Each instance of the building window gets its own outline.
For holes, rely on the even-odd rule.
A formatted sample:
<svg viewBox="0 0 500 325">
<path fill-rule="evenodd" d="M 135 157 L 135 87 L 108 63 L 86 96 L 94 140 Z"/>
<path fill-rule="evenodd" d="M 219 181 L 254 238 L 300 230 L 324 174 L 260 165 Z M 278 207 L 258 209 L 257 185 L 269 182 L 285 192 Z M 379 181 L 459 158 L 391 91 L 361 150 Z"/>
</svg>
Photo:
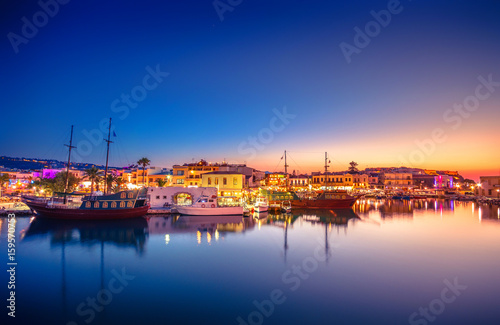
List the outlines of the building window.
<svg viewBox="0 0 500 325">
<path fill-rule="evenodd" d="M 128 198 L 133 198 L 134 195 L 133 192 L 129 192 L 128 194 Z"/>
<path fill-rule="evenodd" d="M 163 196 L 163 199 L 167 199 L 167 196 Z"/>
<path fill-rule="evenodd" d="M 225 176 L 223 179 L 223 185 L 227 185 L 227 179 Z"/>
<path fill-rule="evenodd" d="M 132 208 L 133 206 L 133 201 L 128 201 L 127 203 L 127 207 Z"/>
<path fill-rule="evenodd" d="M 85 205 L 86 208 L 90 208 L 91 206 L 91 202 L 89 201 L 87 201 Z"/>
<path fill-rule="evenodd" d="M 99 202 L 97 201 L 95 202 L 94 203 L 94 208 L 99 208 Z"/>
<path fill-rule="evenodd" d="M 126 202 L 122 201 L 120 203 L 120 208 L 124 208 L 125 207 L 125 203 Z"/>
<path fill-rule="evenodd" d="M 233 177 L 233 184 L 234 186 L 238 185 L 238 178 L 237 177 Z"/>
<path fill-rule="evenodd" d="M 208 177 L 207 181 L 209 186 L 210 184 L 211 186 L 211 177 Z"/>
<path fill-rule="evenodd" d="M 114 200 L 111 204 L 111 208 L 116 208 L 117 206 L 117 204 Z"/>
<path fill-rule="evenodd" d="M 157 197 L 156 195 L 156 199 L 160 199 L 160 198 L 159 194 Z"/>
<path fill-rule="evenodd" d="M 108 202 L 103 202 L 102 207 L 103 208 L 108 208 Z"/>
<path fill-rule="evenodd" d="M 126 198 L 126 193 L 124 192 L 122 192 L 120 197 L 122 198 Z"/>
<path fill-rule="evenodd" d="M 215 185 L 218 185 L 219 181 L 218 183 L 219 180 L 218 177 L 215 177 Z"/>
</svg>

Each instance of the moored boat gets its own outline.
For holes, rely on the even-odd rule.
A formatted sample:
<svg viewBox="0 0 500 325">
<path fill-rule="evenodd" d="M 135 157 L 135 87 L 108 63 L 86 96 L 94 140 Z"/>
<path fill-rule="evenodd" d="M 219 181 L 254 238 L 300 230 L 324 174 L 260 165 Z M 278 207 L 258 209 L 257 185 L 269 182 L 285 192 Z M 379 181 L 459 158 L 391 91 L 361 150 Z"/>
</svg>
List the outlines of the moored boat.
<svg viewBox="0 0 500 325">
<path fill-rule="evenodd" d="M 254 211 L 257 213 L 261 213 L 268 212 L 269 208 L 269 206 L 267 198 L 263 196 L 258 196 L 254 205 Z"/>
<path fill-rule="evenodd" d="M 102 220 L 132 218 L 140 217 L 146 214 L 149 208 L 146 196 L 146 188 L 139 190 L 122 191 L 114 194 L 99 196 L 86 196 L 80 200 L 54 200 L 54 198 L 23 197 L 23 201 L 29 208 L 35 212 L 37 217 L 45 218 L 75 220 Z"/>
<path fill-rule="evenodd" d="M 218 215 L 216 216 L 229 215 L 243 215 L 243 206 L 219 206 L 216 196 L 210 196 L 202 195 L 190 206 L 177 206 L 177 209 L 180 214 L 187 215 L 196 215 L 200 216 L 202 215 L 211 216 Z"/>
</svg>

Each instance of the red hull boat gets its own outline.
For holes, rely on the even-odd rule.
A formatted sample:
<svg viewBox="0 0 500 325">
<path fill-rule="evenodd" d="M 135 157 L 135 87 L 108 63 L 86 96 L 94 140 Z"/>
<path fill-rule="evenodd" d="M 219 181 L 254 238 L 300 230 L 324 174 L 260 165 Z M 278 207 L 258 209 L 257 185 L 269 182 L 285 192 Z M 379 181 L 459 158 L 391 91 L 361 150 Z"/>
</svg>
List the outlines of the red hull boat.
<svg viewBox="0 0 500 325">
<path fill-rule="evenodd" d="M 49 200 L 37 198 L 31 198 L 27 197 L 23 198 L 24 203 L 35 212 L 37 217 L 55 219 L 78 220 L 99 220 L 122 219 L 135 218 L 143 216 L 147 213 L 149 206 L 145 197 L 146 189 L 141 190 L 123 191 L 115 194 L 100 196 L 85 196 L 80 205 L 76 205 L 71 202 L 67 204 L 59 203 Z"/>
</svg>

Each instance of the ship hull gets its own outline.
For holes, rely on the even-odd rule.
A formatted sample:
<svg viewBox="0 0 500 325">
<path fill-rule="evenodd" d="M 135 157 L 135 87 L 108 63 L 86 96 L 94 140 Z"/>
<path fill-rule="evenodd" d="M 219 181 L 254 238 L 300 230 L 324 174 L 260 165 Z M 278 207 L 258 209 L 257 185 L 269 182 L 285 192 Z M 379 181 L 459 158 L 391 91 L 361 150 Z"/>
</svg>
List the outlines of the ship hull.
<svg viewBox="0 0 500 325">
<path fill-rule="evenodd" d="M 347 198 L 345 199 L 316 199 L 318 200 L 310 199 L 306 199 L 292 200 L 291 203 L 292 209 L 336 209 L 351 208 L 354 204 L 356 202 L 356 198 Z"/>
<path fill-rule="evenodd" d="M 29 202 L 25 202 L 31 210 L 36 211 L 36 216 L 42 218 L 73 220 L 101 220 L 124 219 L 141 217 L 145 215 L 149 209 L 149 205 L 132 208 L 108 209 L 71 209 L 47 207 L 46 203 Z"/>
</svg>

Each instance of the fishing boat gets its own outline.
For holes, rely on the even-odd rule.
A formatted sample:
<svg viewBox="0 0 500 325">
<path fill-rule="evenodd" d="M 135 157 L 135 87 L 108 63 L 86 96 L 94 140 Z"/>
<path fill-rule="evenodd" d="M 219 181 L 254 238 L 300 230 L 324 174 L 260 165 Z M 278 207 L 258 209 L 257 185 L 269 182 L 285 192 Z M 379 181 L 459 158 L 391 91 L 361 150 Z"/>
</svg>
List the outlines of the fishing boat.
<svg viewBox="0 0 500 325">
<path fill-rule="evenodd" d="M 177 209 L 180 214 L 187 215 L 196 215 L 200 216 L 202 215 L 209 216 L 236 215 L 243 215 L 243 206 L 220 206 L 215 195 L 211 196 L 201 195 L 191 206 L 177 206 Z"/>
<path fill-rule="evenodd" d="M 71 131 L 70 144 L 66 145 L 69 149 L 68 160 L 66 174 L 66 185 L 63 193 L 56 193 L 56 196 L 48 198 L 32 197 L 26 196 L 22 198 L 23 202 L 32 210 L 35 212 L 37 217 L 44 218 L 75 220 L 102 220 L 113 219 L 136 218 L 145 215 L 149 209 L 149 205 L 146 194 L 147 189 L 121 191 L 116 193 L 112 193 L 103 195 L 95 195 L 96 193 L 83 197 L 74 193 L 68 193 L 68 186 L 69 168 L 71 161 L 71 149 L 76 148 L 72 146 L 73 134 L 73 125 Z M 108 168 L 109 149 L 111 126 L 111 117 L 109 123 L 107 146 L 106 166 L 104 175 L 104 179 L 106 179 Z M 105 184 L 104 194 L 109 191 Z"/>
<path fill-rule="evenodd" d="M 268 212 L 269 208 L 269 206 L 267 198 L 263 196 L 258 196 L 254 205 L 254 211 L 257 213 L 261 213 Z"/>
</svg>

